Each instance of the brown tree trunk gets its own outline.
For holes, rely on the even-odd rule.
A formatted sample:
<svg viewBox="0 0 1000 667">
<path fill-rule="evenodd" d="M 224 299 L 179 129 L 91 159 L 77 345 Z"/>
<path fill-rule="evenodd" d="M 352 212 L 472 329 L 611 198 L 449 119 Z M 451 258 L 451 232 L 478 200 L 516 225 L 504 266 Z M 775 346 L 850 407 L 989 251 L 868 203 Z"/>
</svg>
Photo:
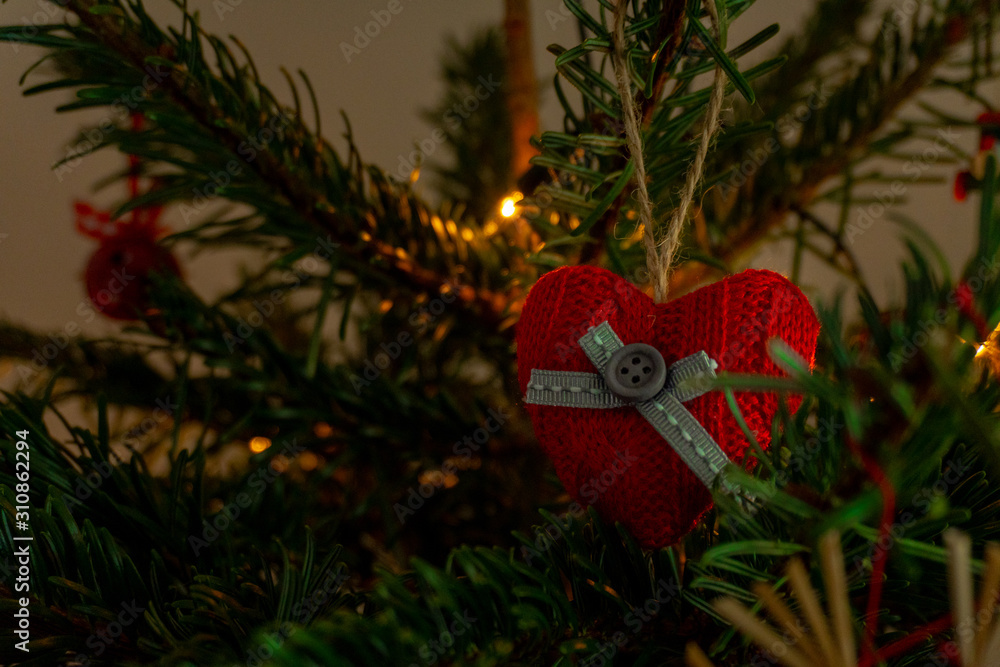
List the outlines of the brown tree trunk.
<svg viewBox="0 0 1000 667">
<path fill-rule="evenodd" d="M 531 38 L 530 0 L 505 0 L 505 12 L 504 29 L 506 37 L 508 94 L 507 104 L 511 119 L 513 147 L 511 162 L 511 178 L 514 182 L 530 167 L 529 159 L 537 153 L 530 143 L 531 137 L 539 133 L 538 103 L 538 89 L 534 66 Z"/>
</svg>

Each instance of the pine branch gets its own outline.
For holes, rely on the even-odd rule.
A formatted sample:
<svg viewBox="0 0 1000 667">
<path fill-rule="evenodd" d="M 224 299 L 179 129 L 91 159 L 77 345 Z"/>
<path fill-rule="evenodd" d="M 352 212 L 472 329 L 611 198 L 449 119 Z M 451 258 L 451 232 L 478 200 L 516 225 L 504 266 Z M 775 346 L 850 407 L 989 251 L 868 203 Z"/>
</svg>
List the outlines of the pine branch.
<svg viewBox="0 0 1000 667">
<path fill-rule="evenodd" d="M 807 221 L 826 237 L 830 239 L 834 246 L 833 259 L 838 255 L 844 258 L 847 263 L 846 275 L 850 276 L 860 289 L 865 290 L 860 264 L 852 250 L 846 246 L 837 231 L 831 228 L 821 219 L 810 211 L 794 205 L 791 210 L 803 220 Z"/>
<path fill-rule="evenodd" d="M 381 240 L 373 219 L 366 216 L 349 219 L 333 210 L 327 201 L 305 183 L 291 175 L 277 158 L 263 151 L 251 166 L 265 183 L 270 183 L 299 215 L 346 244 L 340 251 L 351 254 L 360 264 L 374 264 L 387 280 L 405 284 L 433 297 L 450 288 L 454 281 L 413 261 L 391 244 Z M 190 76 L 182 62 L 173 61 L 169 76 L 160 84 L 172 100 L 233 154 L 237 154 L 239 147 L 245 140 L 235 129 L 224 113 L 211 102 L 211 96 Z M 127 31 L 121 18 L 111 14 L 91 11 L 96 7 L 105 6 L 97 0 L 68 0 L 65 7 L 76 14 L 98 41 L 123 57 L 124 61 L 142 72 L 151 61 L 164 63 L 164 56 L 154 46 L 143 41 L 140 31 Z M 509 297 L 489 290 L 465 285 L 456 290 L 459 301 L 477 312 L 489 326 L 499 329 Z M 317 137 L 318 149 L 330 150 L 324 139 Z M 352 229 L 351 223 L 361 223 L 361 233 Z M 358 244 L 359 237 L 365 240 Z"/>
<path fill-rule="evenodd" d="M 910 72 L 884 89 L 876 103 L 870 105 L 870 117 L 851 124 L 852 133 L 844 141 L 829 143 L 829 154 L 815 156 L 804 166 L 801 178 L 769 196 L 767 200 L 760 202 L 748 216 L 739 220 L 728 235 L 717 244 L 717 258 L 726 266 L 741 265 L 748 261 L 769 234 L 783 226 L 789 213 L 808 209 L 816 200 L 826 182 L 842 174 L 851 165 L 867 156 L 870 145 L 897 118 L 899 111 L 933 81 L 942 63 L 966 38 L 966 34 L 942 26 L 935 26 L 935 32 L 922 47 L 921 56 Z M 701 264 L 680 266 L 671 277 L 670 293 L 681 295 L 722 272 L 716 267 Z M 873 51 L 868 64 L 860 68 L 862 77 L 881 70 L 883 55 Z M 851 90 L 852 80 L 837 92 L 844 94 Z M 779 160 L 781 155 L 770 159 Z"/>
<path fill-rule="evenodd" d="M 326 366 L 286 350 L 265 326 L 236 354 L 219 341 L 234 325 L 235 316 L 177 289 L 162 294 L 163 339 L 225 371 L 225 386 L 251 404 L 225 400 L 253 424 L 295 434 L 328 419 L 330 465 L 320 474 L 273 481 L 257 505 L 206 551 L 193 555 L 186 541 L 210 519 L 207 498 L 229 504 L 268 459 L 261 455 L 234 480 L 204 477 L 206 448 L 175 451 L 161 476 L 150 475 L 139 457 L 113 466 L 75 516 L 63 510 L 77 487 L 111 458 L 106 404 L 98 400 L 98 433 L 72 428 L 70 444 L 54 441 L 44 426 L 51 393 L 36 399 L 11 393 L 0 407 L 0 453 L 10 462 L 18 429 L 32 430 L 32 509 L 38 549 L 33 560 L 33 628 L 51 634 L 35 656 L 40 665 L 80 662 L 80 646 L 126 596 L 149 600 L 149 612 L 108 655 L 110 660 L 246 664 L 246 653 L 266 644 L 282 664 L 408 664 L 415 661 L 540 664 L 605 662 L 604 647 L 613 645 L 617 662 L 678 665 L 685 642 L 695 641 L 729 664 L 755 664 L 758 658 L 723 625 L 711 601 L 722 593 L 750 602 L 755 581 L 779 596 L 780 565 L 789 556 L 807 554 L 817 534 L 835 526 L 843 535 L 846 588 L 838 601 L 840 627 L 861 627 L 870 577 L 887 576 L 882 597 L 868 596 L 887 630 L 873 641 L 911 664 L 934 647 L 899 640 L 898 633 L 917 629 L 921 640 L 928 636 L 926 623 L 946 611 L 945 585 L 928 564 L 940 563 L 942 530 L 962 525 L 978 546 L 1000 526 L 996 418 L 1000 386 L 976 358 L 973 318 L 997 320 L 1000 281 L 982 268 L 997 255 L 996 179 L 984 179 L 979 246 L 966 273 L 978 279 L 974 292 L 937 275 L 915 247 L 904 269 L 906 308 L 881 313 L 869 294 L 861 293 L 862 323 L 847 341 L 837 310 L 821 310 L 823 338 L 815 369 L 773 348 L 790 376 L 778 386 L 808 395 L 796 415 L 780 409 L 770 447 L 748 471 L 734 471 L 737 482 L 755 496 L 759 511 L 751 515 L 725 495 L 679 546 L 646 553 L 626 533 L 591 516 L 541 514 L 545 524 L 508 542 L 479 525 L 456 532 L 463 542 L 502 542 L 503 548 L 444 547 L 443 566 L 412 560 L 412 572 L 398 575 L 370 570 L 375 556 L 390 562 L 399 550 L 390 503 L 420 485 L 415 473 L 430 451 L 436 463 L 447 446 L 476 426 L 467 406 L 488 391 L 441 367 L 491 355 L 466 355 L 468 340 L 445 337 L 425 360 L 415 353 L 404 362 L 435 368 L 377 380 L 362 398 L 351 389 L 350 365 Z M 918 67 L 882 92 L 876 114 L 852 125 L 851 139 L 832 156 L 786 153 L 780 187 L 792 181 L 787 171 L 804 164 L 810 185 L 797 184 L 784 202 L 772 190 L 756 224 L 765 225 L 779 208 L 809 218 L 837 244 L 841 237 L 803 208 L 818 199 L 821 185 L 858 160 L 896 113 L 932 76 Z M 522 520 L 517 511 L 540 495 L 544 467 L 517 457 L 528 444 L 520 429 L 490 449 L 505 497 L 457 498 L 475 522 L 492 512 L 503 516 L 505 528 Z M 326 607 L 302 618 L 294 609 L 322 586 L 323 573 L 338 572 L 339 549 L 319 563 L 314 542 L 295 538 L 302 524 L 333 523 L 364 583 L 360 594 L 333 593 Z M 410 203 L 375 173 L 375 201 L 350 210 L 381 231 L 388 248 L 421 238 L 409 226 L 460 237 L 457 225 L 424 223 L 420 204 L 414 217 L 396 216 L 397 207 Z M 591 151 L 587 162 L 569 163 L 584 184 L 561 200 L 578 206 L 588 188 L 606 184 L 604 168 L 621 156 L 614 137 L 548 136 L 568 152 Z M 666 164 L 688 150 L 683 137 L 700 114 L 700 102 L 679 86 L 682 114 L 653 118 L 659 157 Z M 175 65 L 175 95 L 188 99 L 204 133 L 226 144 L 240 134 L 231 126 L 210 128 L 216 104 L 205 102 L 195 75 Z M 309 183 L 276 158 L 269 164 L 286 200 L 317 203 Z M 0 544 L 10 550 L 15 472 L 7 465 L 0 470 Z M 374 347 L 413 312 L 389 302 L 367 334 Z M 0 343 L 30 356 L 47 340 L 0 329 Z M 892 509 L 848 449 L 853 442 L 865 463 L 877 462 L 885 473 L 874 480 L 900 500 Z M 775 390 L 758 376 L 721 377 L 718 389 Z M 87 364 L 89 342 L 68 346 L 59 361 Z M 234 307 L 260 287 L 255 277 L 222 304 Z M 328 213 L 344 239 L 353 234 L 348 215 Z M 279 215 L 267 222 L 275 237 L 298 234 L 279 228 L 289 220 Z M 294 632 L 273 645 L 267 637 L 287 621 Z M 890 521 L 904 528 L 889 547 L 883 545 Z M 497 365 L 510 371 L 509 349 L 500 342 Z M 180 374 L 188 395 L 199 393 L 197 381 Z M 6 615 L 0 639 L 11 641 L 12 618 Z M 277 535 L 291 548 L 262 546 Z M 306 164 L 329 147 L 301 153 Z M 912 506 L 930 489 L 926 510 Z M 381 279 L 414 278 L 386 270 Z M 429 507 L 414 523 L 436 519 Z M 378 257 L 352 251 L 352 262 Z M 131 63 L 143 65 L 144 42 Z M 737 225 L 732 238 L 756 231 Z M 590 89 L 595 106 L 608 101 Z M 692 70 L 712 63 L 695 57 Z M 111 364 L 102 348 L 93 358 Z"/>
</svg>

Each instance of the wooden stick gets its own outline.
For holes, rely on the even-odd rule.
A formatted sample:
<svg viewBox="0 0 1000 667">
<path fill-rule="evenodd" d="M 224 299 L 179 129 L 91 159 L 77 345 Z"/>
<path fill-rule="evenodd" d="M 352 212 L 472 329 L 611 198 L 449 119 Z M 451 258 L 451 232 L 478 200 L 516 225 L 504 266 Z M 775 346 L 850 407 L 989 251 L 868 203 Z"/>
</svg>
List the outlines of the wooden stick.
<svg viewBox="0 0 1000 667">
<path fill-rule="evenodd" d="M 819 602 L 809 580 L 805 567 L 800 559 L 794 558 L 789 562 L 787 573 L 793 592 L 801 607 L 806 619 L 810 625 L 813 633 L 819 643 L 823 656 L 827 656 L 821 664 L 826 665 L 838 654 L 834 644 L 830 630 L 823 615 Z"/>
<path fill-rule="evenodd" d="M 713 605 L 718 613 L 728 620 L 742 632 L 788 667 L 815 667 L 817 666 L 789 645 L 768 625 L 754 615 L 740 603 L 732 598 L 723 598 L 716 601 Z M 784 651 L 780 654 L 774 647 L 785 647 Z"/>
<path fill-rule="evenodd" d="M 512 134 L 510 145 L 512 150 L 510 169 L 514 181 L 531 167 L 530 160 L 538 152 L 531 144 L 531 138 L 539 133 L 539 90 L 534 66 L 531 32 L 531 9 L 529 0 L 505 0 L 504 31 L 506 39 L 506 56 L 508 87 L 506 103 L 511 122 Z"/>
<path fill-rule="evenodd" d="M 753 586 L 753 590 L 773 618 L 777 622 L 791 635 L 797 640 L 801 649 L 813 660 L 818 664 L 823 664 L 824 660 L 818 647 L 800 626 L 800 623 L 791 610 L 785 603 L 773 590 L 770 585 L 763 582 L 756 582 Z"/>
<path fill-rule="evenodd" d="M 685 655 L 686 661 L 689 667 L 714 667 L 713 664 L 696 643 L 691 642 L 686 645 L 686 651 Z"/>
<path fill-rule="evenodd" d="M 979 653 L 982 657 L 980 665 L 987 667 L 1000 664 L 1000 624 L 993 629 L 983 649 Z"/>
<path fill-rule="evenodd" d="M 851 616 L 843 554 L 840 535 L 836 530 L 830 530 L 820 539 L 820 557 L 823 576 L 835 638 L 839 647 L 839 662 L 842 667 L 855 667 L 857 663 L 857 653 Z"/>
<path fill-rule="evenodd" d="M 991 634 L 990 629 L 993 624 L 998 595 L 1000 595 L 1000 544 L 994 543 L 988 543 L 984 550 L 985 570 L 981 584 L 977 615 L 976 652 L 977 656 L 984 656 L 984 651 Z"/>
<path fill-rule="evenodd" d="M 972 667 L 976 666 L 975 651 L 975 634 L 971 564 L 971 540 L 968 535 L 955 529 L 948 529 L 943 536 L 949 554 L 948 567 L 950 597 L 956 640 L 959 647 L 959 655 L 961 667 Z"/>
</svg>

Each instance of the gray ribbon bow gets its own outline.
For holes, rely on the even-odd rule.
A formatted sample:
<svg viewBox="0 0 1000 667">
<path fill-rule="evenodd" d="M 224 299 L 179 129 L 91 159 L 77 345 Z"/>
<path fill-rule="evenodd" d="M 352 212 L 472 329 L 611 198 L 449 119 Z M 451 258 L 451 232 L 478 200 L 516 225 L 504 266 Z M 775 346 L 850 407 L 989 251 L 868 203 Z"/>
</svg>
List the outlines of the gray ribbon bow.
<svg viewBox="0 0 1000 667">
<path fill-rule="evenodd" d="M 674 450 L 705 486 L 711 489 L 722 470 L 731 461 L 703 426 L 682 404 L 708 392 L 718 364 L 701 351 L 680 360 L 670 366 L 664 386 L 650 399 L 630 403 L 611 391 L 604 380 L 605 369 L 611 356 L 625 346 L 607 321 L 589 329 L 578 342 L 599 372 L 593 373 L 532 369 L 525 399 L 530 404 L 601 409 L 634 406 Z M 735 494 L 741 490 L 723 480 L 724 487 Z"/>
</svg>

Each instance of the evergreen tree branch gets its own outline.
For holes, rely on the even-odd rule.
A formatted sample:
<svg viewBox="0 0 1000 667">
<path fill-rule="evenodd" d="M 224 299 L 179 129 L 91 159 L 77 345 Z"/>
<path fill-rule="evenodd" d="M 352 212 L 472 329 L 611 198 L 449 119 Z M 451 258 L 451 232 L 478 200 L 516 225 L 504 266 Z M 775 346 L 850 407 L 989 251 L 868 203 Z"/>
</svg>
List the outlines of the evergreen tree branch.
<svg viewBox="0 0 1000 667">
<path fill-rule="evenodd" d="M 306 183 L 294 177 L 280 160 L 263 150 L 251 166 L 265 183 L 271 184 L 298 214 L 345 244 L 341 251 L 352 255 L 359 263 L 380 271 L 385 280 L 406 284 L 425 294 L 436 296 L 449 289 L 455 281 L 416 263 L 398 248 L 382 240 L 373 217 L 365 214 L 348 218 L 334 210 L 326 199 Z M 173 101 L 233 155 L 245 140 L 222 110 L 212 103 L 211 96 L 186 69 L 184 63 L 175 61 L 161 87 Z M 96 0 L 68 0 L 65 7 L 76 14 L 97 40 L 122 57 L 124 61 L 141 72 L 152 59 L 163 63 L 164 57 L 155 46 L 144 41 L 139 30 L 125 30 L 130 24 L 121 17 L 102 12 L 95 13 L 93 8 L 106 5 Z M 462 285 L 456 292 L 460 302 L 473 309 L 492 327 L 499 327 L 509 298 L 485 288 Z M 322 138 L 315 138 L 319 152 L 332 150 Z M 353 228 L 352 224 L 360 224 L 360 231 Z"/>
<path fill-rule="evenodd" d="M 774 348 L 791 377 L 774 382 L 756 376 L 720 377 L 717 389 L 797 391 L 807 395 L 796 415 L 780 408 L 769 450 L 733 478 L 754 496 L 758 512 L 748 513 L 725 494 L 678 546 L 644 553 L 624 530 L 575 510 L 560 517 L 542 511 L 543 525 L 503 543 L 525 504 L 535 505 L 547 469 L 518 455 L 528 444 L 526 420 L 518 419 L 488 447 L 499 491 L 467 496 L 471 476 L 433 502 L 460 504 L 458 512 L 426 508 L 406 526 L 434 527 L 434 545 L 403 549 L 402 527 L 393 526 L 393 502 L 423 487 L 418 474 L 448 455 L 448 447 L 476 428 L 482 401 L 513 391 L 497 382 L 468 380 L 459 372 L 473 360 L 511 370 L 509 346 L 486 333 L 497 359 L 461 336 L 449 336 L 450 314 L 437 321 L 435 333 L 400 354 L 407 370 L 383 375 L 356 395 L 349 363 L 328 366 L 281 344 L 276 319 L 230 350 L 222 340 L 236 329 L 235 307 L 270 287 L 268 271 L 250 278 L 221 304 L 207 305 L 179 287 L 154 293 L 163 318 L 161 339 L 222 371 L 226 407 L 255 427 L 303 437 L 321 419 L 328 435 L 303 438 L 301 444 L 330 457 L 322 471 L 270 475 L 263 495 L 203 550 L 194 552 L 190 542 L 229 507 L 278 456 L 270 449 L 230 478 L 205 474 L 207 447 L 171 450 L 163 474 L 152 475 L 141 456 L 112 465 L 107 403 L 97 398 L 97 433 L 71 427 L 69 443 L 55 441 L 44 422 L 53 406 L 54 382 L 35 397 L 8 393 L 0 406 L 0 455 L 12 462 L 18 430 L 31 430 L 33 535 L 31 627 L 47 635 L 32 657 L 39 664 L 79 664 L 89 635 L 104 628 L 123 599 L 141 599 L 149 609 L 104 656 L 109 661 L 245 665 L 247 653 L 267 645 L 279 664 L 409 664 L 416 661 L 491 664 L 595 664 L 610 646 L 618 663 L 679 664 L 685 642 L 696 641 L 723 664 L 755 664 L 762 659 L 721 623 L 711 603 L 720 593 L 747 600 L 761 581 L 780 597 L 780 566 L 787 557 L 810 552 L 816 536 L 834 526 L 843 533 L 850 623 L 861 629 L 870 578 L 887 579 L 878 605 L 884 632 L 872 639 L 895 664 L 916 664 L 936 648 L 928 639 L 946 628 L 934 620 L 947 611 L 940 542 L 945 527 L 962 526 L 980 547 L 1000 526 L 997 374 L 980 366 L 974 320 L 1000 317 L 1000 282 L 994 260 L 1000 242 L 996 178 L 983 178 L 979 243 L 964 274 L 975 286 L 938 275 L 914 245 L 902 271 L 906 307 L 881 312 L 871 295 L 861 290 L 861 322 L 845 337 L 838 308 L 821 309 L 822 339 L 814 369 Z M 851 264 L 841 232 L 826 226 L 808 210 L 827 181 L 906 132 L 881 137 L 904 104 L 935 79 L 920 68 L 940 66 L 947 55 L 923 47 L 951 48 L 943 25 L 927 33 L 918 64 L 879 88 L 871 116 L 844 102 L 856 90 L 870 90 L 871 79 L 846 68 L 840 108 L 813 124 L 850 122 L 844 142 L 805 139 L 771 157 L 774 183 L 759 183 L 763 213 L 740 214 L 735 224 L 702 233 L 703 247 L 720 252 L 782 209 L 810 220 Z M 420 221 L 429 211 L 416 202 L 414 218 L 395 213 L 410 202 L 374 171 L 366 181 L 352 151 L 351 184 L 375 183 L 374 202 L 356 195 L 332 218 L 349 238 L 353 214 L 379 229 L 386 244 L 417 254 L 418 228 L 461 238 L 458 226 Z M 543 142 L 584 158 L 566 164 L 579 181 L 568 185 L 561 203 L 579 204 L 589 187 L 608 185 L 607 168 L 621 153 L 615 137 L 575 136 L 552 133 Z M 670 96 L 682 109 L 650 120 L 656 157 L 666 165 L 689 153 L 685 137 L 704 106 L 681 85 Z M 380 304 L 381 291 L 371 287 L 371 327 L 359 327 L 370 351 L 405 329 L 413 304 Z M 321 562 L 311 535 L 301 538 L 301 525 L 322 525 L 322 543 L 342 542 L 362 584 L 360 593 L 324 590 L 325 574 L 342 572 L 336 547 Z M 10 464 L 0 467 L 0 543 L 10 553 L 17 475 Z M 111 366 L 113 353 L 93 341 L 79 341 L 56 355 L 51 364 Z M 0 345 L 29 360 L 48 338 L 0 328 Z M 311 244 L 311 235 L 291 229 L 292 215 L 274 212 L 260 233 Z M 900 501 L 892 512 L 849 449 L 856 442 L 861 455 L 886 471 L 879 483 Z M 334 163 L 323 149 L 295 146 L 321 182 Z M 570 71 L 588 79 L 590 111 L 606 103 L 597 72 L 578 67 Z M 195 103 L 208 98 L 195 70 L 175 82 Z M 276 158 L 271 166 L 310 192 L 313 180 Z M 370 567 L 375 558 L 401 570 L 412 552 L 441 561 L 412 560 L 410 573 L 392 574 Z M 201 379 L 177 373 L 190 405 L 201 399 Z M 501 295 L 505 284 L 481 266 L 480 283 Z M 147 137 L 120 136 L 124 146 L 151 151 Z M 321 589 L 327 601 L 304 615 L 297 611 Z M 117 347 L 123 361 L 145 368 L 133 348 Z M 5 614 L 0 639 L 13 643 L 14 618 Z M 435 525 L 441 517 L 467 523 L 453 532 Z M 650 16 L 636 39 L 649 52 Z M 413 280 L 408 272 L 378 274 L 385 281 Z M 201 123 L 191 142 L 218 135 Z M 468 542 L 502 544 L 501 548 L 450 547 Z M 695 56 L 688 74 L 713 63 Z M 351 251 L 355 269 L 372 257 Z M 488 255 L 520 278 L 520 268 Z M 736 126 L 724 142 L 755 127 Z M 750 3 L 730 0 L 722 4 L 736 11 Z M 75 377 L 86 381 L 86 368 L 70 368 Z M 624 270 L 636 257 L 616 255 Z M 460 254 L 441 250 L 442 265 Z M 95 381 L 85 391 L 99 395 L 102 384 Z M 664 168 L 666 188 L 678 180 Z M 105 389 L 125 384 L 107 378 Z M 0 580 L 0 596 L 13 594 Z"/>
<path fill-rule="evenodd" d="M 847 275 L 851 276 L 853 281 L 858 285 L 860 289 L 865 289 L 860 263 L 853 252 L 844 242 L 841 235 L 829 226 L 821 219 L 810 211 L 794 205 L 791 210 L 803 220 L 807 221 L 818 230 L 834 244 L 834 253 L 844 258 L 847 263 Z"/>
<path fill-rule="evenodd" d="M 950 22 L 930 26 L 926 41 L 921 43 L 920 56 L 909 72 L 880 90 L 878 98 L 867 103 L 869 115 L 863 118 L 851 118 L 851 134 L 842 141 L 834 141 L 824 144 L 829 150 L 805 156 L 806 164 L 794 156 L 794 148 L 784 149 L 771 159 L 777 162 L 788 159 L 802 175 L 790 183 L 784 183 L 780 193 L 763 186 L 764 197 L 759 198 L 748 215 L 739 219 L 717 245 L 717 258 L 726 266 L 740 265 L 748 261 L 771 232 L 783 226 L 789 213 L 807 210 L 819 197 L 826 182 L 844 173 L 848 167 L 868 156 L 871 143 L 884 134 L 898 116 L 900 110 L 910 102 L 934 80 L 941 66 L 957 47 L 966 42 L 967 33 L 953 28 L 961 12 L 956 10 L 955 18 Z M 681 295 L 722 272 L 716 267 L 704 264 L 689 265 L 678 267 L 671 279 L 670 293 Z M 859 79 L 883 71 L 885 54 L 873 50 L 867 64 L 860 68 Z M 853 96 L 856 79 L 851 79 L 835 94 Z M 972 8 L 964 20 L 974 21 L 980 10 Z"/>
</svg>

